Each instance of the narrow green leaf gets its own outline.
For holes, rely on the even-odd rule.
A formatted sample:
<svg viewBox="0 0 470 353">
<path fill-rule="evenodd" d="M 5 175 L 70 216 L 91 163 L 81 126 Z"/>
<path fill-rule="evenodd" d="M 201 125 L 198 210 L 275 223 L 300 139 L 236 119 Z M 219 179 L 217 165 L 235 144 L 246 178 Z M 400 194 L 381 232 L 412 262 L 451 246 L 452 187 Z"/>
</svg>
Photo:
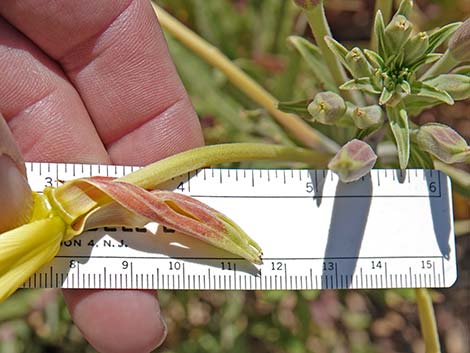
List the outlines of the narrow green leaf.
<svg viewBox="0 0 470 353">
<path fill-rule="evenodd" d="M 390 126 L 391 129 L 396 141 L 398 153 L 400 168 L 404 169 L 407 167 L 410 154 L 410 143 L 409 126 L 407 113 L 403 106 L 398 106 L 396 107 L 388 107 L 386 108 Z"/>
<path fill-rule="evenodd" d="M 426 83 L 422 82 L 414 82 L 412 85 L 412 93 L 419 96 L 432 98 L 440 101 L 447 104 L 452 105 L 454 104 L 454 100 L 447 92 L 434 87 Z"/>
<path fill-rule="evenodd" d="M 375 126 L 364 129 L 359 129 L 356 134 L 355 137 L 356 139 L 363 140 L 374 133 L 381 128 L 380 124 Z"/>
<path fill-rule="evenodd" d="M 410 84 L 407 81 L 403 81 L 400 83 L 400 87 L 405 94 L 407 95 L 411 93 L 411 88 Z"/>
<path fill-rule="evenodd" d="M 428 97 L 419 96 L 415 94 L 411 94 L 404 97 L 403 102 L 405 104 L 407 111 L 410 116 L 417 116 L 425 109 L 433 107 L 442 103 L 441 101 Z"/>
<path fill-rule="evenodd" d="M 429 46 L 427 52 L 427 53 L 431 53 L 451 35 L 454 33 L 461 24 L 461 22 L 455 22 L 457 23 L 452 23 L 444 26 L 437 30 L 429 34 Z"/>
<path fill-rule="evenodd" d="M 326 44 L 327 44 L 329 48 L 346 68 L 349 69 L 346 57 L 349 51 L 340 43 L 333 38 L 328 36 L 325 37 Z"/>
<path fill-rule="evenodd" d="M 470 98 L 470 76 L 465 75 L 453 74 L 443 74 L 436 77 L 426 81 L 424 83 L 442 91 L 446 92 L 455 100 L 462 100 Z"/>
<path fill-rule="evenodd" d="M 386 58 L 387 56 L 385 50 L 385 45 L 384 41 L 385 35 L 385 27 L 382 14 L 380 10 L 378 10 L 375 17 L 374 24 L 373 35 L 376 36 L 377 49 L 378 53 L 382 58 Z"/>
<path fill-rule="evenodd" d="M 463 170 L 444 163 L 438 160 L 434 160 L 434 167 L 439 170 L 443 172 L 451 178 L 453 185 L 453 189 L 457 191 L 466 197 L 470 197 L 470 173 Z"/>
<path fill-rule="evenodd" d="M 432 63 L 440 59 L 443 55 L 444 54 L 436 53 L 431 53 L 424 56 L 424 57 L 413 64 L 410 68 L 411 71 L 415 71 L 421 66 L 427 64 Z"/>
<path fill-rule="evenodd" d="M 366 77 L 362 77 L 362 78 L 353 79 L 346 82 L 342 85 L 340 87 L 341 90 L 360 90 L 373 94 L 380 94 L 381 92 L 374 87 L 370 78 Z"/>
<path fill-rule="evenodd" d="M 382 69 L 384 66 L 384 62 L 383 60 L 375 51 L 367 49 L 363 49 L 364 53 L 369 61 L 374 67 L 378 69 Z"/>
<path fill-rule="evenodd" d="M 288 40 L 300 54 L 306 62 L 314 74 L 316 80 L 320 81 L 324 86 L 324 90 L 338 92 L 338 89 L 330 73 L 330 72 L 323 59 L 323 55 L 318 47 L 304 38 L 299 36 L 289 36 Z"/>
<path fill-rule="evenodd" d="M 470 65 L 465 65 L 457 68 L 452 71 L 452 74 L 458 74 L 463 75 L 470 76 Z"/>
<path fill-rule="evenodd" d="M 432 159 L 428 153 L 420 149 L 417 144 L 412 141 L 411 140 L 410 151 L 410 158 L 408 166 L 410 168 L 419 168 L 432 169 L 433 167 L 433 163 Z"/>
<path fill-rule="evenodd" d="M 278 109 L 288 113 L 292 113 L 297 114 L 303 116 L 308 116 L 309 114 L 307 108 L 310 102 L 311 102 L 311 98 L 307 100 L 283 101 L 278 103 Z"/>
<path fill-rule="evenodd" d="M 388 103 L 393 96 L 394 92 L 389 90 L 385 87 L 384 87 L 382 92 L 381 93 L 379 100 L 379 104 L 382 105 L 384 105 Z"/>
</svg>

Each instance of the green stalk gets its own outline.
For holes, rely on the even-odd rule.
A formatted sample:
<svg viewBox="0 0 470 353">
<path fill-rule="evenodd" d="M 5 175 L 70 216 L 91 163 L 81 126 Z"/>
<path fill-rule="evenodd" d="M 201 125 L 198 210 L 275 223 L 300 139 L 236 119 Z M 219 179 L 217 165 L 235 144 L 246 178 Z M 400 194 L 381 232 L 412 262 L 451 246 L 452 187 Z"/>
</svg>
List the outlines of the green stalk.
<svg viewBox="0 0 470 353">
<path fill-rule="evenodd" d="M 289 114 L 281 111 L 277 108 L 278 101 L 259 84 L 245 73 L 215 47 L 200 37 L 154 3 L 150 2 L 155 12 L 163 29 L 172 35 L 184 45 L 209 64 L 218 69 L 226 76 L 228 80 L 249 97 L 268 111 L 274 119 L 303 144 L 308 147 L 334 153 L 339 150 L 339 145 L 313 128 L 299 117 L 293 114 Z"/>
<path fill-rule="evenodd" d="M 160 184 L 167 181 L 172 178 L 200 168 L 208 167 L 214 165 L 224 163 L 253 160 L 293 161 L 305 163 L 312 167 L 319 168 L 325 168 L 332 155 L 324 152 L 319 152 L 297 147 L 274 145 L 258 143 L 232 143 L 230 144 L 223 144 L 200 147 L 183 152 L 166 158 L 149 165 L 129 175 L 123 177 L 119 179 L 137 185 L 146 189 L 154 189 Z"/>
<path fill-rule="evenodd" d="M 442 57 L 429 68 L 419 79 L 421 81 L 434 77 L 440 74 L 447 73 L 457 65 L 459 64 L 459 61 L 455 60 L 449 50 L 446 50 Z"/>
<path fill-rule="evenodd" d="M 421 330 L 425 345 L 425 353 L 439 353 L 441 352 L 439 340 L 439 336 L 437 331 L 437 327 L 436 320 L 433 307 L 432 302 L 429 291 L 425 288 L 416 288 L 415 290 L 419 316 L 421 326 Z"/>
<path fill-rule="evenodd" d="M 348 78 L 344 69 L 332 51 L 329 49 L 325 40 L 325 36 L 332 36 L 324 11 L 323 1 L 320 1 L 318 5 L 313 6 L 303 10 L 306 15 L 316 42 L 322 52 L 324 60 L 335 82 L 338 87 L 348 80 Z M 344 91 L 340 93 L 348 100 L 356 105 L 363 106 L 364 102 L 363 98 L 359 92 L 351 91 Z"/>
</svg>

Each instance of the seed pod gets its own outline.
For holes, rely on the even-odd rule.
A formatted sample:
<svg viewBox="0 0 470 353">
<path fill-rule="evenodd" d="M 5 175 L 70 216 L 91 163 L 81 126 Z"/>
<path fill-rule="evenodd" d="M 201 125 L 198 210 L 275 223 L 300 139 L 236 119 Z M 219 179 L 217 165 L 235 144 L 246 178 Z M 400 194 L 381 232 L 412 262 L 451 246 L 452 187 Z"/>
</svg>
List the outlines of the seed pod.
<svg viewBox="0 0 470 353">
<path fill-rule="evenodd" d="M 313 121 L 317 121 L 323 124 L 330 125 L 334 124 L 345 114 L 346 110 L 346 104 L 343 98 L 337 94 L 332 92 L 319 92 L 315 97 L 313 101 L 309 104 L 308 109 Z"/>
<path fill-rule="evenodd" d="M 458 134 L 455 130 L 446 125 L 437 123 L 429 123 L 420 127 L 416 136 L 419 147 L 445 163 L 451 164 L 454 163 L 461 163 L 470 161 L 470 148 L 463 137 Z"/>
<path fill-rule="evenodd" d="M 328 164 L 328 168 L 337 174 L 342 182 L 351 182 L 357 180 L 367 174 L 375 164 L 377 157 L 371 147 L 366 143 L 360 140 L 354 139 L 343 146 Z"/>
</svg>

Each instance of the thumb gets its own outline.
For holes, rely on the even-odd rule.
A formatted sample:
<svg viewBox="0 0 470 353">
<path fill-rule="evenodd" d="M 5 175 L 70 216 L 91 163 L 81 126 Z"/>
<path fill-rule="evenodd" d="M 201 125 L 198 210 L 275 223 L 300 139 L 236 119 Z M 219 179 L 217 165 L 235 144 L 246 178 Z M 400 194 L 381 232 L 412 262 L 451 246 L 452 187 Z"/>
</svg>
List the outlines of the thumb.
<svg viewBox="0 0 470 353">
<path fill-rule="evenodd" d="M 25 223 L 29 220 L 33 204 L 31 190 L 27 182 L 26 175 L 26 171 L 23 160 L 6 122 L 0 113 L 0 233 L 4 232 Z"/>
</svg>

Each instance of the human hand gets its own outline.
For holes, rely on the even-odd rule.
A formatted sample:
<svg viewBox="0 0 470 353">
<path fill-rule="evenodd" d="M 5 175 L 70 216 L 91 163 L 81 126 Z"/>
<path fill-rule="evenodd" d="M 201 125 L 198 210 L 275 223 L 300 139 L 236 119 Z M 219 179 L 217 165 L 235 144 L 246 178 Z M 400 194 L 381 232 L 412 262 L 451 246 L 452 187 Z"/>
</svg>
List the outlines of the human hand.
<svg viewBox="0 0 470 353">
<path fill-rule="evenodd" d="M 31 161 L 80 162 L 144 165 L 172 154 L 203 144 L 200 125 L 168 54 L 163 36 L 148 0 L 61 1 L 5 0 L 0 3 L 0 109 L 25 159 Z M 88 341 L 100 352 L 141 352 L 150 351 L 162 342 L 166 333 L 154 291 L 114 290 L 63 290 L 64 296 L 74 321 Z M 0 224 L 22 222 L 14 217 L 24 205 L 28 196 L 28 189 L 21 174 L 16 168 L 21 159 L 6 124 L 0 118 L 0 214 L 11 215 L 0 219 Z"/>
</svg>

